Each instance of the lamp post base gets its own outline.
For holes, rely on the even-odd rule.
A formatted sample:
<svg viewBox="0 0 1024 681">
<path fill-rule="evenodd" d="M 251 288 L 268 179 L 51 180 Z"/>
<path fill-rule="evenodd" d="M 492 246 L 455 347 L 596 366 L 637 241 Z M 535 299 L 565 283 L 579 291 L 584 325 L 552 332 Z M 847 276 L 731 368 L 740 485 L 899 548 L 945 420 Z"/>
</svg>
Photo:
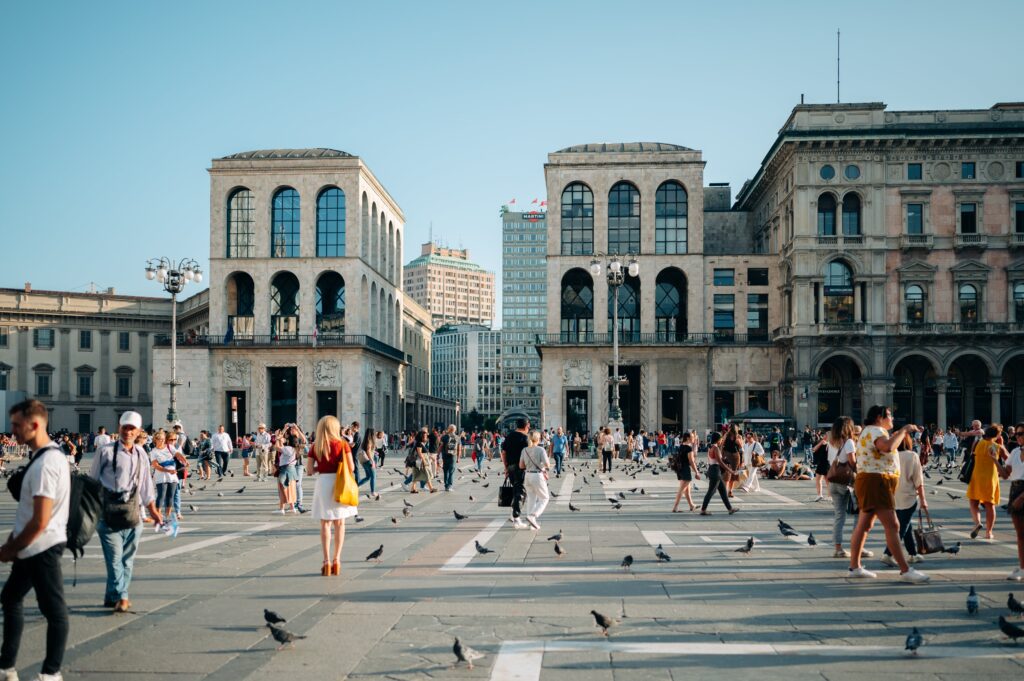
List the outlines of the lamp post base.
<svg viewBox="0 0 1024 681">
<path fill-rule="evenodd" d="M 623 422 L 621 418 L 610 418 L 606 425 L 613 435 L 617 430 L 624 433 L 624 426 Z"/>
</svg>

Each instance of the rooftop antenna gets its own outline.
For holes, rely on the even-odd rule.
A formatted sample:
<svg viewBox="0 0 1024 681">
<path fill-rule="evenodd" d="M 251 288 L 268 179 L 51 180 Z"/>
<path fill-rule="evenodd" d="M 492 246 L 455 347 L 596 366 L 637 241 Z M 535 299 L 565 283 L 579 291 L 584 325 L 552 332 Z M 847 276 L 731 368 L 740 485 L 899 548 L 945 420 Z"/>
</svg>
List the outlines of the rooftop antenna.
<svg viewBox="0 0 1024 681">
<path fill-rule="evenodd" d="M 840 95 L 840 32 L 837 27 L 837 104 L 841 102 Z"/>
<path fill-rule="evenodd" d="M 430 221 L 429 230 L 429 241 L 432 245 L 433 243 L 433 228 L 432 221 Z"/>
</svg>

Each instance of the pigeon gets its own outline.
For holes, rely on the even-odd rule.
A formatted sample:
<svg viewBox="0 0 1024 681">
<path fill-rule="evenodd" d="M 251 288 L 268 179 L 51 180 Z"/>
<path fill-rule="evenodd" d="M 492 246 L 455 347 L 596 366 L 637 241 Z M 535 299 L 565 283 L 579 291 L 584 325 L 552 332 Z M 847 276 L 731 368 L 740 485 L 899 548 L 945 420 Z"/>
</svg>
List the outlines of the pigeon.
<svg viewBox="0 0 1024 681">
<path fill-rule="evenodd" d="M 402 512 L 403 516 L 406 517 L 410 517 L 413 515 L 412 514 L 408 507 L 403 507 Z"/>
<path fill-rule="evenodd" d="M 397 525 L 399 523 L 398 519 L 394 516 L 392 516 L 391 519 L 390 519 L 393 525 Z"/>
<path fill-rule="evenodd" d="M 745 545 L 735 550 L 735 552 L 739 552 L 745 554 L 749 554 L 754 546 L 754 539 L 751 535 L 746 542 Z"/>
<path fill-rule="evenodd" d="M 936 483 L 935 482 L 936 486 L 939 486 L 943 484 L 943 480 L 939 479 Z"/>
<path fill-rule="evenodd" d="M 482 488 L 488 488 L 490 484 L 491 483 L 487 483 L 482 485 Z"/>
<path fill-rule="evenodd" d="M 947 492 L 946 491 L 947 496 L 952 500 L 958 500 L 964 497 L 961 496 L 963 495 L 957 495 Z"/>
<path fill-rule="evenodd" d="M 608 630 L 612 627 L 617 624 L 617 621 L 600 613 L 595 610 L 590 610 L 593 616 L 597 625 L 602 629 L 602 633 L 606 638 L 608 635 Z"/>
<path fill-rule="evenodd" d="M 281 644 L 278 649 L 282 649 L 287 646 L 294 647 L 294 641 L 308 638 L 304 635 L 298 635 L 274 624 L 268 622 L 266 625 L 271 631 L 273 638 Z"/>
<path fill-rule="evenodd" d="M 631 494 L 632 493 L 636 493 L 638 489 L 639 488 L 633 487 L 635 488 L 630 489 Z"/>
<path fill-rule="evenodd" d="M 655 554 L 659 562 L 671 562 L 671 558 L 663 549 L 661 543 L 656 547 Z"/>
<path fill-rule="evenodd" d="M 275 612 L 268 609 L 264 609 L 264 618 L 266 623 L 270 624 L 274 624 L 285 623 L 287 620 Z"/>
<path fill-rule="evenodd" d="M 633 555 L 626 555 L 623 559 L 620 565 L 624 570 L 629 571 L 634 561 Z"/>
<path fill-rule="evenodd" d="M 482 653 L 462 644 L 458 638 L 455 638 L 452 650 L 456 657 L 456 661 L 453 667 L 457 666 L 459 662 L 466 662 L 469 670 L 473 670 L 473 661 L 485 657 Z"/>
<path fill-rule="evenodd" d="M 224 495 L 224 493 L 222 492 L 218 492 L 217 495 L 219 497 L 223 497 Z"/>
<path fill-rule="evenodd" d="M 383 553 L 383 543 L 377 549 L 372 552 L 366 557 L 365 561 L 373 560 L 378 563 L 381 563 L 380 558 Z"/>
<path fill-rule="evenodd" d="M 563 537 L 562 531 L 560 529 L 557 533 L 547 538 L 547 541 L 561 541 Z"/>
<path fill-rule="evenodd" d="M 570 502 L 568 506 L 571 512 L 577 512 L 581 510 L 577 507 L 576 507 Z"/>
<path fill-rule="evenodd" d="M 244 486 L 240 488 L 234 493 L 239 494 L 245 493 L 244 492 L 246 488 L 245 486 Z"/>
<path fill-rule="evenodd" d="M 640 494 L 642 495 L 646 495 L 645 489 L 643 488 L 640 489 Z"/>
<path fill-rule="evenodd" d="M 808 545 L 813 547 L 817 545 L 817 542 L 813 535 L 813 533 L 812 532 L 808 534 L 807 541 Z"/>
<path fill-rule="evenodd" d="M 618 498 L 625 500 L 626 498 L 625 494 L 624 493 L 620 491 L 617 496 L 618 496 Z"/>
<path fill-rule="evenodd" d="M 561 557 L 568 554 L 560 545 L 556 540 L 554 547 L 555 554 Z"/>
<path fill-rule="evenodd" d="M 944 552 L 952 555 L 956 555 L 960 552 L 961 548 L 961 543 L 959 540 L 955 545 L 944 549 Z"/>
<path fill-rule="evenodd" d="M 980 604 L 979 599 L 974 586 L 971 586 L 966 602 L 967 610 L 968 614 L 973 615 L 978 613 Z"/>
<path fill-rule="evenodd" d="M 481 555 L 485 555 L 486 554 L 496 552 L 488 548 L 482 545 L 481 545 L 479 541 L 475 541 L 475 545 L 477 553 Z"/>
<path fill-rule="evenodd" d="M 621 503 L 617 503 L 619 502 L 612 504 L 612 508 L 615 510 L 621 510 L 622 506 Z"/>
<path fill-rule="evenodd" d="M 589 484 L 589 482 L 586 476 L 582 476 L 582 477 L 584 484 Z"/>
<path fill-rule="evenodd" d="M 777 520 L 780 531 L 787 529 L 791 531 L 795 531 L 794 528 L 787 523 L 780 519 Z"/>
<path fill-rule="evenodd" d="M 468 498 L 469 501 L 475 501 L 474 497 L 471 494 Z"/>
<path fill-rule="evenodd" d="M 549 495 L 553 498 L 556 498 L 560 496 L 560 495 L 552 491 L 549 491 Z"/>
<path fill-rule="evenodd" d="M 611 476 L 609 476 L 609 480 L 610 482 L 614 482 L 614 478 Z"/>
<path fill-rule="evenodd" d="M 1018 638 L 1024 637 L 1024 628 L 1018 626 L 1006 620 L 1004 616 L 1000 615 L 998 621 L 1000 630 L 1016 643 Z"/>
<path fill-rule="evenodd" d="M 201 487 L 197 488 L 198 491 L 205 491 L 207 487 L 208 486 L 204 485 Z"/>
<path fill-rule="evenodd" d="M 454 518 L 458 521 L 460 521 L 470 518 L 468 517 L 470 516 L 461 514 L 458 511 L 454 510 L 453 511 Z"/>
<path fill-rule="evenodd" d="M 1007 601 L 1007 607 L 1010 611 L 1010 612 L 1020 616 L 1024 615 L 1024 604 L 1017 600 L 1012 593 L 1009 593 Z"/>
<path fill-rule="evenodd" d="M 572 492 L 572 493 L 577 494 L 581 492 L 582 488 L 578 488 L 580 489 L 574 489 Z"/>
<path fill-rule="evenodd" d="M 198 512 L 199 510 L 199 508 L 197 506 L 189 504 L 189 510 L 194 513 Z"/>
<path fill-rule="evenodd" d="M 783 527 L 783 524 L 780 524 L 779 529 L 780 533 L 785 537 L 792 537 L 799 536 L 797 532 L 787 525 Z"/>
<path fill-rule="evenodd" d="M 355 518 L 355 522 L 358 523 L 364 522 L 365 519 L 363 517 L 356 515 Z"/>
<path fill-rule="evenodd" d="M 415 506 L 407 500 L 403 498 L 403 503 L 406 508 L 412 508 Z"/>
<path fill-rule="evenodd" d="M 916 656 L 918 648 L 923 644 L 923 639 L 916 627 L 914 627 L 911 633 L 906 637 L 905 649 L 912 652 Z"/>
</svg>

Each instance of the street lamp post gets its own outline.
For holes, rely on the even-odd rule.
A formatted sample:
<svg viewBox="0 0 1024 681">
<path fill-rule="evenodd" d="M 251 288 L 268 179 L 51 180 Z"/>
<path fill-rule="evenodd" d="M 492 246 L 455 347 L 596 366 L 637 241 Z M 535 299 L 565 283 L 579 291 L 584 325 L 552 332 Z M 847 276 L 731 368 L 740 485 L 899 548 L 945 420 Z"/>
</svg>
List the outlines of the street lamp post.
<svg viewBox="0 0 1024 681">
<path fill-rule="evenodd" d="M 640 270 L 639 262 L 630 255 L 630 261 L 625 268 L 617 256 L 612 256 L 606 266 L 606 278 L 613 297 L 612 339 L 613 351 L 613 375 L 608 379 L 612 386 L 612 397 L 609 405 L 608 420 L 608 427 L 612 429 L 623 429 L 622 412 L 620 405 L 620 386 L 627 381 L 619 373 L 619 352 L 618 309 L 619 289 L 625 281 L 626 272 L 633 277 L 638 277 Z M 602 269 L 601 260 L 595 259 L 591 263 L 590 270 L 594 277 L 600 276 Z"/>
<path fill-rule="evenodd" d="M 188 258 L 183 259 L 175 265 L 173 261 L 165 257 L 147 260 L 145 271 L 146 280 L 155 280 L 163 286 L 164 290 L 170 293 L 172 297 L 172 312 L 171 347 L 172 351 L 171 366 L 171 377 L 169 383 L 169 405 L 167 415 L 167 421 L 172 424 L 177 420 L 176 403 L 176 387 L 181 384 L 176 377 L 176 295 L 183 291 L 186 284 L 190 281 L 201 282 L 203 275 L 199 265 L 196 261 Z"/>
</svg>

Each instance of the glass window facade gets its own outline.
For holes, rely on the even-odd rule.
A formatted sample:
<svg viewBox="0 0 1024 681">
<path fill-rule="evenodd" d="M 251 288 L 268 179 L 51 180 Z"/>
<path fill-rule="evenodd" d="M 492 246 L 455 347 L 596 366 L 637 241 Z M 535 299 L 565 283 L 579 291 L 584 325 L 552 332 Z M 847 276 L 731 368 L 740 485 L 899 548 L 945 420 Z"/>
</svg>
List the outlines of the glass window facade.
<svg viewBox="0 0 1024 681">
<path fill-rule="evenodd" d="M 713 284 L 716 286 L 733 286 L 735 282 L 735 273 L 734 269 L 728 268 L 715 268 L 713 274 Z"/>
<path fill-rule="evenodd" d="M 46 349 L 50 349 L 54 347 L 55 337 L 55 332 L 53 329 L 41 328 L 37 328 L 33 330 L 33 345 L 35 348 Z"/>
<path fill-rule="evenodd" d="M 1017 234 L 1024 234 L 1024 202 L 1014 202 L 1014 232 Z"/>
<path fill-rule="evenodd" d="M 51 382 L 52 374 L 49 372 L 37 372 L 36 377 L 36 394 L 39 396 L 49 396 L 51 393 Z"/>
<path fill-rule="evenodd" d="M 345 281 L 338 272 L 329 272 L 324 274 L 318 279 L 316 289 L 316 327 L 319 334 L 328 333 L 345 334 Z"/>
<path fill-rule="evenodd" d="M 317 199 L 316 223 L 317 235 L 317 257 L 345 257 L 346 218 L 345 211 L 345 196 L 343 191 L 336 187 L 330 187 L 322 190 Z"/>
<path fill-rule="evenodd" d="M 545 212 L 509 213 L 503 215 L 502 308 L 501 411 L 519 407 L 539 424 L 541 407 L 537 386 L 541 385 L 540 358 L 534 346 L 537 334 L 545 333 L 547 300 L 546 285 L 547 225 Z"/>
<path fill-rule="evenodd" d="M 973 284 L 964 284 L 959 287 L 958 296 L 960 315 L 960 322 L 963 324 L 971 324 L 980 322 L 979 310 L 980 311 L 978 290 Z"/>
<path fill-rule="evenodd" d="M 687 253 L 687 234 L 688 200 L 687 194 L 683 186 L 675 181 L 668 181 L 657 187 L 655 203 L 655 246 L 657 254 L 682 254 Z"/>
<path fill-rule="evenodd" d="M 118 332 L 118 350 L 121 352 L 129 352 L 131 348 L 131 332 Z"/>
<path fill-rule="evenodd" d="M 906 206 L 906 211 L 907 235 L 919 235 L 923 234 L 923 204 L 919 203 L 908 203 Z"/>
<path fill-rule="evenodd" d="M 861 202 L 859 197 L 855 194 L 847 194 L 843 199 L 842 222 L 843 236 L 856 236 L 861 234 Z"/>
<path fill-rule="evenodd" d="M 1024 327 L 1024 282 L 1015 284 L 1013 291 L 1013 298 L 1014 320 L 1018 327 Z"/>
<path fill-rule="evenodd" d="M 227 221 L 227 258 L 240 258 L 255 257 L 254 241 L 255 237 L 254 224 L 254 204 L 252 191 L 244 188 L 233 192 L 228 200 Z"/>
<path fill-rule="evenodd" d="M 78 396 L 83 397 L 87 397 L 92 396 L 92 374 L 88 373 L 80 373 L 77 375 L 78 383 Z"/>
<path fill-rule="evenodd" d="M 300 201 L 298 192 L 291 188 L 280 189 L 274 196 L 272 202 L 271 257 L 299 257 L 300 231 Z"/>
<path fill-rule="evenodd" d="M 765 339 L 768 335 L 768 294 L 754 293 L 749 293 L 747 296 L 747 332 L 750 337 L 754 339 Z"/>
<path fill-rule="evenodd" d="M 714 328 L 716 336 L 733 336 L 735 325 L 735 298 L 733 294 L 714 294 L 713 299 L 713 318 Z"/>
<path fill-rule="evenodd" d="M 976 179 L 976 166 L 975 162 L 961 162 L 961 179 Z"/>
<path fill-rule="evenodd" d="M 131 397 L 131 374 L 125 373 L 118 373 L 116 376 L 116 397 L 121 398 L 127 398 Z"/>
<path fill-rule="evenodd" d="M 627 182 L 619 182 L 613 186 L 609 193 L 608 204 L 608 253 L 613 254 L 638 254 L 640 250 L 640 194 L 635 186 Z"/>
<path fill-rule="evenodd" d="M 840 261 L 834 261 L 825 266 L 824 295 L 825 322 L 831 324 L 847 324 L 855 321 L 853 284 L 852 272 L 846 264 Z"/>
<path fill-rule="evenodd" d="M 961 234 L 977 234 L 977 207 L 975 203 L 961 203 L 959 209 L 960 212 Z"/>
<path fill-rule="evenodd" d="M 592 190 L 583 183 L 575 182 L 568 185 L 563 191 L 561 199 L 561 251 L 563 255 L 592 255 L 593 249 L 594 200 Z"/>
<path fill-rule="evenodd" d="M 626 277 L 625 281 L 618 289 L 618 325 L 620 340 L 635 340 L 639 338 L 640 330 L 640 280 L 636 278 Z M 614 295 L 609 290 L 608 307 L 608 326 L 610 332 L 613 327 Z"/>
<path fill-rule="evenodd" d="M 765 286 L 769 285 L 769 276 L 767 268 L 750 268 L 748 271 L 748 285 L 753 286 Z"/>
<path fill-rule="evenodd" d="M 92 339 L 91 330 L 79 330 L 79 349 L 85 351 L 92 350 Z"/>
<path fill-rule="evenodd" d="M 836 236 L 836 212 L 837 206 L 835 198 L 830 194 L 824 194 L 818 197 L 817 214 L 817 232 L 819 236 Z"/>
<path fill-rule="evenodd" d="M 906 287 L 905 291 L 906 321 L 911 324 L 920 324 L 925 322 L 925 298 L 923 289 L 920 285 L 912 284 Z"/>
<path fill-rule="evenodd" d="M 592 277 L 582 269 L 573 269 L 566 273 L 562 280 L 561 295 L 561 334 L 570 338 L 593 334 L 594 302 Z"/>
<path fill-rule="evenodd" d="M 656 282 L 655 309 L 656 332 L 659 341 L 668 342 L 683 340 L 687 333 L 686 301 L 687 285 L 685 275 L 675 267 L 666 269 L 659 273 Z"/>
<path fill-rule="evenodd" d="M 908 163 L 907 168 L 907 180 L 922 180 L 922 163 Z"/>
</svg>

